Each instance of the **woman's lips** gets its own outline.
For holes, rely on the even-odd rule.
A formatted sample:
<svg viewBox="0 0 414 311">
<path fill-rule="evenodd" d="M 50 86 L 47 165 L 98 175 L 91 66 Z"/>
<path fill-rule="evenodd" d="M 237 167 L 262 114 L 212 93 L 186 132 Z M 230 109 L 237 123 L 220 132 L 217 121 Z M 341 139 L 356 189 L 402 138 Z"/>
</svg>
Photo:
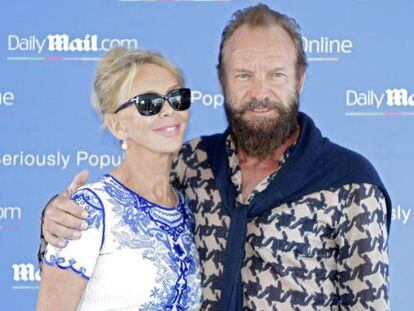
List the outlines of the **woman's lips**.
<svg viewBox="0 0 414 311">
<path fill-rule="evenodd" d="M 156 133 L 166 137 L 173 137 L 179 135 L 181 131 L 180 130 L 180 125 L 178 124 L 174 124 L 176 125 L 168 125 L 160 127 L 157 128 L 152 131 L 156 132 Z"/>
</svg>

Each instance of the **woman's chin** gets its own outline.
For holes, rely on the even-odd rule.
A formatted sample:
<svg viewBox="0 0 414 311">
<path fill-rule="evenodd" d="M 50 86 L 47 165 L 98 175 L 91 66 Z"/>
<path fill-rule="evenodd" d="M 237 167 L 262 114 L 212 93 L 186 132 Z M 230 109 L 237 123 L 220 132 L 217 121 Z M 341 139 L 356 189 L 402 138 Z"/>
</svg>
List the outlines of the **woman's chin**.
<svg viewBox="0 0 414 311">
<path fill-rule="evenodd" d="M 178 139 L 180 140 L 169 141 L 161 143 L 154 144 L 152 150 L 155 152 L 163 154 L 171 154 L 175 153 L 180 150 L 180 149 L 182 145 L 182 139 Z"/>
</svg>

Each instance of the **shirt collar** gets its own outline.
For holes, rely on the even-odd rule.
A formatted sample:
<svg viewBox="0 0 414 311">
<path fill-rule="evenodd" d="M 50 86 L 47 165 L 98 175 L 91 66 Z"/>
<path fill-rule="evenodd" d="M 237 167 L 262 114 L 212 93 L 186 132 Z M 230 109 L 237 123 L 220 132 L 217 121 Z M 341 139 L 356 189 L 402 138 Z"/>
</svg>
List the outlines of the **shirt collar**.
<svg viewBox="0 0 414 311">
<path fill-rule="evenodd" d="M 294 141 L 285 151 L 278 160 L 278 166 L 277 170 L 268 176 L 263 179 L 255 188 L 250 195 L 246 202 L 243 201 L 242 190 L 242 180 L 241 169 L 239 159 L 237 153 L 236 144 L 233 137 L 230 132 L 227 137 L 225 142 L 226 146 L 226 151 L 228 159 L 230 170 L 232 183 L 234 184 L 237 194 L 237 201 L 241 203 L 249 203 L 256 194 L 266 189 L 266 188 L 277 173 L 280 168 L 285 164 L 289 157 L 296 144 L 297 140 Z"/>
</svg>

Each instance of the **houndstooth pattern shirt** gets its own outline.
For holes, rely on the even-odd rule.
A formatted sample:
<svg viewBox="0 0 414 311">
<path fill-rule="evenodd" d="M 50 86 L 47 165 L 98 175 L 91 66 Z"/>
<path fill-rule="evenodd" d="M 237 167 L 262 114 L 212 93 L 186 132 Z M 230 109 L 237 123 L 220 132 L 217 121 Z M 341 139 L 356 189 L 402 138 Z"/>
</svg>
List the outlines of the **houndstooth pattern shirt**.
<svg viewBox="0 0 414 311">
<path fill-rule="evenodd" d="M 384 196 L 377 186 L 369 184 L 344 184 L 339 187 L 325 190 L 307 195 L 296 201 L 276 206 L 268 212 L 260 215 L 248 223 L 244 263 L 241 271 L 244 296 L 244 310 L 388 310 L 388 255 L 386 214 L 387 210 Z M 185 144 L 174 161 L 172 177 L 181 184 L 191 203 L 195 217 L 195 236 L 197 248 L 200 256 L 204 300 L 202 310 L 219 310 L 220 291 L 226 241 L 230 222 L 230 218 L 221 203 L 220 195 L 201 139 L 195 139 Z M 237 200 L 242 203 L 241 180 L 241 170 L 233 141 L 229 134 L 226 144 L 232 179 L 238 193 Z M 277 174 L 277 170 L 257 185 L 250 195 L 249 200 L 266 188 L 271 180 Z M 279 160 L 280 167 L 289 158 L 289 148 Z"/>
</svg>

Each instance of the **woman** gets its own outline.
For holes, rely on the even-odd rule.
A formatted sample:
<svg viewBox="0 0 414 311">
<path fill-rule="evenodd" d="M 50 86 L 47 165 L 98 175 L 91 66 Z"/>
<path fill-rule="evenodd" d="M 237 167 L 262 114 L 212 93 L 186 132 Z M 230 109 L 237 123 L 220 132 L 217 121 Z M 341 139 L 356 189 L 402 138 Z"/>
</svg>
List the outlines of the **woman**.
<svg viewBox="0 0 414 311">
<path fill-rule="evenodd" d="M 126 157 L 121 164 L 96 182 L 82 187 L 72 196 L 72 200 L 87 210 L 89 227 L 78 241 L 69 241 L 62 250 L 49 245 L 43 258 L 44 265 L 38 301 L 38 310 L 198 310 L 201 297 L 201 290 L 197 255 L 193 239 L 191 216 L 185 197 L 170 184 L 169 173 L 173 155 L 181 146 L 189 114 L 188 109 L 191 102 L 191 91 L 183 87 L 183 79 L 179 70 L 160 55 L 153 52 L 115 48 L 104 56 L 98 68 L 94 84 L 94 106 L 102 116 L 106 127 L 120 142 Z"/>
</svg>

